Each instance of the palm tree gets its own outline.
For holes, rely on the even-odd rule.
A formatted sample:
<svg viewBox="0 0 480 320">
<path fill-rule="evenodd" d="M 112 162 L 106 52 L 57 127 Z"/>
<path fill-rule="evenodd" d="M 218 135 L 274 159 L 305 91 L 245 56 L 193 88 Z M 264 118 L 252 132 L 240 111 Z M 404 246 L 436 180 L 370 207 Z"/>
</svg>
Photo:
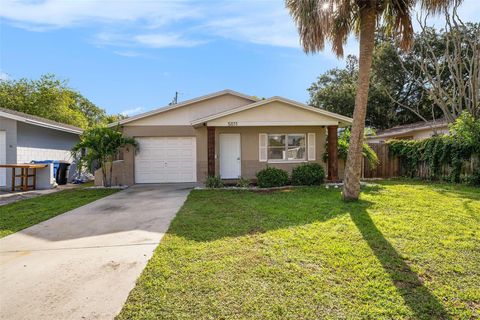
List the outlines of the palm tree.
<svg viewBox="0 0 480 320">
<path fill-rule="evenodd" d="M 138 148 L 138 145 L 134 138 L 124 137 L 118 129 L 112 129 L 108 127 L 96 127 L 85 130 L 81 137 L 80 142 L 75 145 L 72 149 L 72 154 L 74 158 L 79 159 L 80 163 L 85 165 L 89 168 L 92 168 L 95 163 L 100 164 L 101 172 L 102 172 L 103 184 L 105 187 L 112 186 L 112 181 L 113 161 L 122 148 L 128 145 Z M 109 176 L 107 180 L 107 167 L 109 167 Z"/>
<path fill-rule="evenodd" d="M 351 137 L 346 164 L 344 184 L 342 195 L 344 200 L 357 200 L 359 196 L 362 155 L 362 150 L 368 94 L 375 35 L 377 28 L 381 28 L 388 35 L 398 37 L 400 47 L 406 50 L 411 46 L 413 35 L 412 19 L 411 14 L 413 8 L 418 4 L 426 12 L 436 14 L 455 3 L 459 3 L 463 0 L 286 0 L 286 5 L 298 28 L 301 43 L 306 53 L 313 53 L 323 50 L 326 41 L 331 42 L 334 53 L 339 57 L 343 56 L 343 47 L 348 37 L 352 33 L 359 38 L 359 73 L 351 133 Z"/>
</svg>

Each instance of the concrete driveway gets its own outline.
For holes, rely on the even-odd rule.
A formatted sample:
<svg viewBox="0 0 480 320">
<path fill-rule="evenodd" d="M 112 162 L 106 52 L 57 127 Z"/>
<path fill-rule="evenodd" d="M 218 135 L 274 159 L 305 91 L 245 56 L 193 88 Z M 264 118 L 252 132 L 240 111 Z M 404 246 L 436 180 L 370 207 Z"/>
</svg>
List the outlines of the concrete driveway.
<svg viewBox="0 0 480 320">
<path fill-rule="evenodd" d="M 0 319 L 111 319 L 119 313 L 128 295 L 176 213 L 184 202 L 193 185 L 180 184 L 168 185 L 137 185 L 61 215 L 6 237 L 0 240 Z"/>
</svg>

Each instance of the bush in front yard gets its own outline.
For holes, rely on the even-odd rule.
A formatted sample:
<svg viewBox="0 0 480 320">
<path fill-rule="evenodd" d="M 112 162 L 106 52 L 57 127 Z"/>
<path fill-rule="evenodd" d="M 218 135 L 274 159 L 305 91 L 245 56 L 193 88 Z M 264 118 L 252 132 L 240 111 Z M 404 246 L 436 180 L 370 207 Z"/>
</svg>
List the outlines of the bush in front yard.
<svg viewBox="0 0 480 320">
<path fill-rule="evenodd" d="M 473 173 L 468 179 L 468 183 L 473 186 L 480 187 L 480 168 L 478 169 L 476 169 Z"/>
<path fill-rule="evenodd" d="M 279 187 L 288 184 L 288 173 L 284 170 L 272 167 L 268 167 L 256 173 L 257 181 L 257 185 L 261 188 Z"/>
<path fill-rule="evenodd" d="M 324 169 L 320 164 L 314 163 L 308 163 L 295 167 L 292 171 L 292 175 L 291 179 L 293 185 L 318 185 L 323 183 L 325 178 L 325 174 Z"/>
<path fill-rule="evenodd" d="M 237 182 L 236 186 L 242 188 L 248 188 L 250 186 L 251 182 L 248 178 L 242 177 L 240 177 Z"/>
<path fill-rule="evenodd" d="M 223 182 L 219 176 L 208 176 L 205 182 L 205 186 L 208 188 L 220 188 L 224 186 Z"/>
</svg>

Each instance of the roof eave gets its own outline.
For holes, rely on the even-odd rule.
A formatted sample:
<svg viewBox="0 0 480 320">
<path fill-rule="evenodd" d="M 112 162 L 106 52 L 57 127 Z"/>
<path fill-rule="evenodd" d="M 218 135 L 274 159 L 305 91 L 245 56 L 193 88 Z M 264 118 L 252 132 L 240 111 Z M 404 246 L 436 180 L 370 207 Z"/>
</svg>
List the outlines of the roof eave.
<svg viewBox="0 0 480 320">
<path fill-rule="evenodd" d="M 204 123 L 230 115 L 263 105 L 272 102 L 277 101 L 286 103 L 292 105 L 333 118 L 339 122 L 347 126 L 352 124 L 353 119 L 345 116 L 340 115 L 321 109 L 302 104 L 292 100 L 277 96 L 275 96 L 270 98 L 258 101 L 251 104 L 239 107 L 206 117 L 195 120 L 191 122 L 191 126 L 197 127 Z"/>
<path fill-rule="evenodd" d="M 444 123 L 442 124 L 438 124 L 431 126 L 415 128 L 409 130 L 403 131 L 391 132 L 383 134 L 381 133 L 374 136 L 368 136 L 368 138 L 386 138 L 394 136 L 403 136 L 419 131 L 429 129 L 436 129 L 441 128 L 443 127 L 448 128 L 448 124 Z"/>
<path fill-rule="evenodd" d="M 79 135 L 83 133 L 83 129 L 76 129 L 72 128 L 64 127 L 60 125 L 56 125 L 51 123 L 44 122 L 37 120 L 26 118 L 18 115 L 14 115 L 6 112 L 0 111 L 0 116 L 10 119 L 22 122 L 39 126 L 47 128 L 61 131 L 70 133 L 79 134 Z"/>
<path fill-rule="evenodd" d="M 251 96 L 238 92 L 228 89 L 220 91 L 210 94 L 202 96 L 192 99 L 173 105 L 169 106 L 165 106 L 143 113 L 132 117 L 112 123 L 108 124 L 108 127 L 112 127 L 116 125 L 121 125 L 137 120 L 150 116 L 161 113 L 171 110 L 186 106 L 194 103 L 203 101 L 217 97 L 222 95 L 229 94 L 249 100 L 254 101 L 259 101 L 259 99 L 255 97 Z"/>
</svg>

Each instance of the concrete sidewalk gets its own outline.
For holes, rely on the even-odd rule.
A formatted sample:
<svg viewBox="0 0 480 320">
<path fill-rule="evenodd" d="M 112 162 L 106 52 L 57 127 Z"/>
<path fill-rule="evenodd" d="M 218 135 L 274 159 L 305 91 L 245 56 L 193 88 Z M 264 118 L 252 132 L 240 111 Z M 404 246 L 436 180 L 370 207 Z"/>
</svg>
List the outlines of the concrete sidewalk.
<svg viewBox="0 0 480 320">
<path fill-rule="evenodd" d="M 176 213 L 184 202 L 193 185 L 180 184 L 168 185 L 138 185 L 71 211 L 6 237 L 0 240 L 0 319 L 112 319 L 121 309 L 128 295 Z"/>
<path fill-rule="evenodd" d="M 78 185 L 72 184 L 65 185 L 60 185 L 55 188 L 39 190 L 19 191 L 12 192 L 8 191 L 0 190 L 0 206 L 31 198 L 61 191 L 75 188 L 82 187 L 79 183 Z"/>
</svg>

